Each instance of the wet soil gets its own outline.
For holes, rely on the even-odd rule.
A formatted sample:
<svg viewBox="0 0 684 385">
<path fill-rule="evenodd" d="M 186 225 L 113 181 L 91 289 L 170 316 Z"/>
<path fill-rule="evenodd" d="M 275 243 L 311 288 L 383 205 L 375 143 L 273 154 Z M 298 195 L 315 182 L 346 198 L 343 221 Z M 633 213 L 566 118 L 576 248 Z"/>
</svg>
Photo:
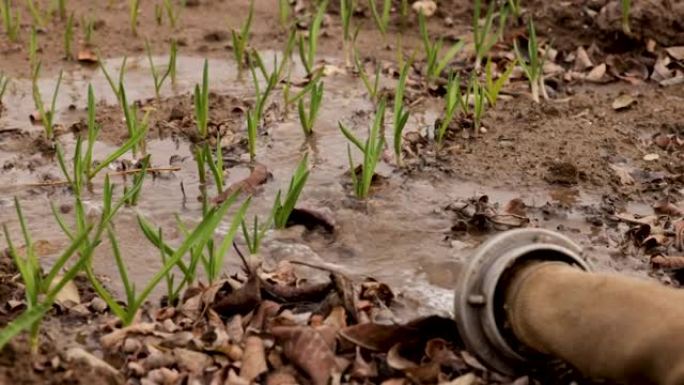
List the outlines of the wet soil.
<svg viewBox="0 0 684 385">
<path fill-rule="evenodd" d="M 525 6 L 537 23 L 541 37 L 554 43 L 563 72 L 547 76 L 551 100 L 536 104 L 530 100 L 525 79 L 518 77 L 505 87 L 505 99 L 487 111 L 478 135 L 454 128 L 446 146 L 438 151 L 431 143 L 432 130 L 443 106 L 440 90 L 423 88 L 416 70 L 408 93 L 412 113 L 407 129 L 406 167 L 396 167 L 389 147 L 377 172 L 385 178 L 369 200 L 361 203 L 350 195 L 346 141 L 337 128 L 339 120 L 364 137 L 374 110 L 358 77 L 344 67 L 339 21 L 333 5 L 320 43 L 319 60 L 335 71 L 325 78 L 326 93 L 313 138 L 304 140 L 294 108 L 284 112 L 281 86 L 275 92 L 258 140 L 257 159 L 272 175 L 256 192 L 248 215 L 266 216 L 279 189 L 284 189 L 303 152 L 311 152 L 311 173 L 300 204 L 331 215 L 335 221 L 335 234 L 323 234 L 298 226 L 268 233 L 261 253 L 268 267 L 285 260 L 298 260 L 334 268 L 358 280 L 371 276 L 395 288 L 405 319 L 420 315 L 452 313 L 453 288 L 462 264 L 481 242 L 501 227 L 475 226 L 457 208 L 461 203 L 484 196 L 493 210 L 507 213 L 514 201 L 527 225 L 560 231 L 584 247 L 586 257 L 597 269 L 644 277 L 678 286 L 677 274 L 652 266 L 650 258 L 657 253 L 630 246 L 633 224 L 616 215 L 648 217 L 663 199 L 681 207 L 684 184 L 682 107 L 684 88 L 681 84 L 662 87 L 652 80 L 628 78 L 613 65 L 599 83 L 564 77 L 577 67 L 570 57 L 580 45 L 589 51 L 594 65 L 609 61 L 611 53 L 624 62 L 638 59 L 650 74 L 664 47 L 683 44 L 677 8 L 658 13 L 659 23 L 651 22 L 645 9 L 635 5 L 634 36 L 625 36 L 615 25 L 611 5 L 601 1 L 539 2 Z M 153 3 L 142 1 L 137 38 L 131 35 L 126 2 L 71 1 L 68 7 L 75 12 L 77 39 L 82 39 L 81 17 L 96 20 L 94 43 L 110 73 L 117 73 L 123 56 L 129 56 L 125 79 L 129 98 L 151 114 L 147 148 L 155 168 L 179 167 L 177 171 L 156 173 L 146 181 L 138 207 L 124 209 L 114 223 L 134 282 L 142 286 L 160 267 L 159 253 L 137 229 L 136 215 L 141 214 L 161 228 L 169 242 L 181 241 L 174 214 L 191 223 L 200 220 L 199 182 L 191 151 L 196 140 L 191 91 L 200 80 L 203 59 L 210 58 L 210 130 L 221 135 L 229 185 L 250 174 L 246 145 L 245 112 L 255 101 L 250 77 L 239 75 L 230 50 L 230 28 L 238 28 L 248 13 L 248 1 L 194 1 L 182 10 L 178 28 L 155 25 Z M 69 213 L 72 194 L 59 184 L 61 172 L 41 137 L 42 128 L 29 122 L 33 106 L 27 59 L 28 23 L 18 44 L 0 39 L 0 69 L 12 78 L 0 112 L 0 220 L 20 244 L 20 234 L 12 197 L 19 196 L 33 237 L 52 245 L 40 258 L 48 265 L 67 242 L 50 212 L 50 203 Z M 123 117 L 107 81 L 97 66 L 63 60 L 62 37 L 65 22 L 54 20 L 38 35 L 43 71 L 39 84 L 44 95 L 51 94 L 60 68 L 65 70 L 62 91 L 57 101 L 58 135 L 68 154 L 84 126 L 87 85 L 91 83 L 98 100 L 98 121 L 103 127 L 95 152 L 101 160 L 128 136 Z M 396 14 L 388 38 L 384 41 L 364 7 L 356 14 L 361 32 L 357 43 L 362 56 L 384 67 L 382 83 L 391 95 L 396 79 L 396 51 L 400 43 L 406 53 L 421 47 L 415 20 L 409 20 L 407 32 L 401 32 Z M 57 383 L 88 383 L 88 377 L 74 377 L 69 366 L 32 365 L 9 371 L 28 354 L 20 340 L 0 356 L 0 382 L 36 383 L 50 377 Z M 279 27 L 277 9 L 270 1 L 256 1 L 251 45 L 262 52 L 268 67 L 287 37 Z M 432 36 L 469 39 L 472 7 L 468 1 L 441 2 L 429 25 Z M 157 64 L 163 65 L 171 38 L 179 41 L 178 82 L 162 87 L 161 98 L 156 98 L 144 47 L 148 38 Z M 21 299 L 21 289 L 6 257 L 0 266 L 0 303 Z M 121 293 L 109 245 L 102 245 L 93 264 L 97 273 L 109 278 L 106 284 Z M 93 217 L 99 213 L 103 181 L 98 179 L 85 199 Z M 57 338 L 44 348 L 48 352 L 81 343 L 73 337 Z M 67 326 L 56 316 L 46 321 L 45 329 L 56 334 Z M 525 28 L 513 20 L 505 42 L 525 33 Z M 227 257 L 226 274 L 239 270 L 239 259 L 234 253 Z M 613 101 L 627 94 L 635 103 L 615 111 Z M 110 170 L 114 183 L 130 184 L 130 178 Z M 0 316 L 0 326 L 18 314 L 5 308 Z M 293 81 L 304 81 L 303 69 L 295 66 Z M 453 68 L 470 69 L 464 57 L 458 58 Z M 674 256 L 683 251 L 669 244 L 664 252 Z M 497 55 L 504 57 L 511 47 L 496 47 Z M 656 51 L 646 49 L 650 38 L 656 43 Z M 673 71 L 684 68 L 674 60 L 669 67 Z M 22 20 L 31 20 L 21 4 Z"/>
</svg>

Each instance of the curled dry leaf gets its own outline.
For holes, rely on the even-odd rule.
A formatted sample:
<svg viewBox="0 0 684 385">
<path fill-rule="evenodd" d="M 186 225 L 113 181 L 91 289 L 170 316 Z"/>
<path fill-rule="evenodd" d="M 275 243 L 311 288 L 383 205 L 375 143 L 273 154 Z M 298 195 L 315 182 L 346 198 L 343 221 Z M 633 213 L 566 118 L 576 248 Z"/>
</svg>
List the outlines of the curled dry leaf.
<svg viewBox="0 0 684 385">
<path fill-rule="evenodd" d="M 586 80 L 592 82 L 601 82 L 605 81 L 604 77 L 607 68 L 605 63 L 601 63 L 593 68 L 585 77 Z"/>
<path fill-rule="evenodd" d="M 444 385 L 474 385 L 478 380 L 477 376 L 473 373 L 472 372 L 460 376 L 448 382 L 441 384 Z"/>
<path fill-rule="evenodd" d="M 654 267 L 673 270 L 678 270 L 684 268 L 684 256 L 670 256 L 656 255 L 651 258 L 650 262 Z"/>
<path fill-rule="evenodd" d="M 262 280 L 261 285 L 262 293 L 265 298 L 269 298 L 275 301 L 283 303 L 296 302 L 307 302 L 305 301 L 317 302 L 323 299 L 333 288 L 333 283 L 331 282 L 312 284 L 297 287 L 291 286 L 274 285 Z"/>
<path fill-rule="evenodd" d="M 224 294 L 220 291 L 216 296 L 216 300 L 212 306 L 212 309 L 222 316 L 227 317 L 237 314 L 245 314 L 251 311 L 258 306 L 261 301 L 260 280 L 256 274 L 252 274 L 244 285 L 238 289 Z"/>
<path fill-rule="evenodd" d="M 376 362 L 367 362 L 363 357 L 361 353 L 361 349 L 357 346 L 356 351 L 355 359 L 351 371 L 351 377 L 358 380 L 363 380 L 376 377 L 378 374 L 378 370 Z"/>
<path fill-rule="evenodd" d="M 389 286 L 381 282 L 376 281 L 372 279 L 368 279 L 361 284 L 361 291 L 359 297 L 364 300 L 378 301 L 382 304 L 386 306 L 390 306 L 395 296 Z"/>
<path fill-rule="evenodd" d="M 56 294 L 55 301 L 61 305 L 66 307 L 70 307 L 81 303 L 79 292 L 75 282 L 72 280 L 62 287 L 62 289 Z M 53 285 L 61 280 L 62 276 L 58 276 L 52 281 Z"/>
<path fill-rule="evenodd" d="M 268 370 L 263 339 L 257 336 L 248 336 L 245 341 L 245 347 L 242 362 L 242 366 L 240 370 L 240 377 L 241 377 L 251 382 Z"/>
<path fill-rule="evenodd" d="M 102 374 L 112 381 L 112 383 L 119 384 L 123 384 L 124 380 L 118 370 L 106 362 L 79 347 L 75 347 L 67 350 L 65 354 L 67 361 L 78 362 L 86 365 L 97 371 L 97 372 Z"/>
<path fill-rule="evenodd" d="M 191 373 L 201 373 L 206 368 L 212 365 L 213 361 L 211 357 L 206 354 L 199 352 L 183 348 L 175 348 L 172 352 L 178 366 L 182 369 Z"/>
<path fill-rule="evenodd" d="M 221 194 L 214 199 L 215 204 L 219 204 L 226 200 L 230 196 L 237 191 L 240 191 L 249 194 L 254 194 L 259 186 L 267 182 L 269 178 L 270 174 L 264 165 L 257 163 L 253 167 L 249 176 L 246 178 L 231 185 Z"/>
<path fill-rule="evenodd" d="M 93 50 L 89 48 L 83 48 L 78 52 L 77 57 L 78 62 L 86 64 L 96 64 L 100 61 L 99 60 L 97 56 Z"/>
<path fill-rule="evenodd" d="M 632 106 L 636 101 L 632 96 L 627 94 L 625 94 L 618 96 L 612 103 L 612 108 L 617 111 L 624 110 Z"/>
<path fill-rule="evenodd" d="M 401 355 L 402 348 L 404 348 L 404 344 L 400 342 L 391 347 L 387 354 L 387 364 L 393 369 L 402 371 L 407 369 L 414 368 L 418 367 L 418 364 L 406 358 Z"/>
<path fill-rule="evenodd" d="M 147 335 L 154 332 L 156 325 L 155 323 L 137 323 L 114 331 L 101 337 L 100 342 L 103 348 L 111 350 L 122 344 L 125 338 L 131 335 Z"/>
<path fill-rule="evenodd" d="M 586 50 L 581 46 L 577 48 L 575 57 L 574 68 L 577 71 L 584 71 L 589 68 L 594 66 Z"/>
<path fill-rule="evenodd" d="M 675 46 L 671 47 L 665 48 L 665 50 L 674 60 L 683 61 L 684 61 L 684 46 Z"/>
<path fill-rule="evenodd" d="M 684 210 L 679 206 L 672 203 L 666 199 L 659 202 L 653 207 L 655 212 L 655 213 L 665 215 L 672 217 L 679 217 L 684 215 Z"/>
<path fill-rule="evenodd" d="M 338 372 L 336 358 L 333 351 L 323 337 L 314 329 L 310 327 L 297 327 L 282 326 L 272 328 L 271 333 L 278 340 L 284 343 L 283 352 L 288 359 L 307 374 L 314 385 L 327 385 L 329 379 L 333 372 Z"/>
</svg>

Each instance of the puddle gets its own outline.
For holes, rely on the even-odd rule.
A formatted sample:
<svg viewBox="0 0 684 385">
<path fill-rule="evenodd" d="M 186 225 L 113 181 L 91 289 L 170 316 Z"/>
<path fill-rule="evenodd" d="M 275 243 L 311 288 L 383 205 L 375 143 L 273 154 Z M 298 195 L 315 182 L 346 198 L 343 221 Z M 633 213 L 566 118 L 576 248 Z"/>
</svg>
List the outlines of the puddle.
<svg viewBox="0 0 684 385">
<path fill-rule="evenodd" d="M 338 121 L 342 121 L 358 135 L 365 137 L 369 112 L 372 108 L 359 81 L 344 74 L 325 78 L 326 91 L 311 146 L 314 150 L 311 174 L 300 201 L 331 208 L 340 231 L 334 240 L 290 238 L 274 231 L 265 239 L 262 254 L 331 265 L 357 278 L 372 276 L 391 285 L 420 313 L 434 312 L 451 313 L 453 290 L 462 264 L 483 238 L 466 236 L 456 246 L 444 239 L 452 224 L 452 214 L 443 210 L 450 202 L 483 194 L 502 205 L 514 198 L 522 198 L 528 207 L 539 208 L 550 202 L 569 206 L 595 204 L 601 200 L 572 189 L 511 190 L 497 185 L 483 186 L 446 176 L 427 178 L 406 177 L 386 166 L 380 170 L 389 177 L 387 186 L 380 190 L 361 211 L 343 186 L 348 165 L 346 140 L 338 131 Z M 185 221 L 193 222 L 201 218 L 201 208 L 197 199 L 199 183 L 189 143 L 180 140 L 157 139 L 148 141 L 147 147 L 155 167 L 167 166 L 172 155 L 184 158 L 180 171 L 146 179 L 139 206 L 122 210 L 115 223 L 122 253 L 127 261 L 132 279 L 140 288 L 160 267 L 160 258 L 138 229 L 135 215 L 142 215 L 163 229 L 167 242 L 176 243 L 181 240 L 174 221 L 176 213 Z M 50 212 L 50 202 L 67 211 L 72 198 L 65 188 L 25 186 L 39 181 L 42 175 L 61 175 L 53 160 L 31 155 L 36 158 L 33 169 L 10 169 L 0 174 L 0 223 L 7 223 L 12 234 L 20 234 L 11 196 L 19 195 L 34 238 L 64 244 L 64 238 Z M 291 175 L 307 146 L 294 110 L 286 120 L 268 125 L 267 135 L 259 138 L 257 158 L 274 175 L 254 200 L 247 218 L 257 214 L 265 219 L 279 188 L 286 189 Z M 83 110 L 87 84 L 92 84 L 98 99 L 110 104 L 117 103 L 108 83 L 98 68 L 65 73 L 60 96 L 57 100 L 58 122 L 70 123 L 70 106 Z M 0 119 L 0 128 L 17 128 L 21 130 L 41 130 L 30 125 L 28 116 L 33 109 L 29 80 L 16 80 L 6 96 L 6 111 Z M 560 218 L 536 218 L 534 224 L 566 233 L 586 247 L 601 234 L 591 227 L 580 213 L 570 209 Z M 252 97 L 251 83 L 236 81 L 237 71 L 228 61 L 211 60 L 211 91 L 246 98 Z M 146 57 L 127 61 L 126 81 L 129 100 L 153 98 L 154 90 Z M 165 85 L 162 96 L 188 94 L 200 79 L 203 58 L 179 57 L 177 85 L 172 89 Z M 96 272 L 110 277 L 109 286 L 118 288 L 116 267 L 108 247 L 104 244 L 94 259 Z M 92 193 L 84 198 L 92 216 L 98 214 L 102 179 L 97 179 Z M 440 112 L 428 110 L 415 117 L 411 130 L 431 124 Z M 250 172 L 245 165 L 228 169 L 227 184 L 240 180 Z M 610 268 L 609 248 L 597 251 L 594 247 L 591 257 L 605 268 Z M 95 149 L 96 158 L 101 158 L 115 148 L 110 144 L 98 143 Z M 46 99 L 57 79 L 41 79 L 40 85 Z M 20 152 L 0 152 L 1 162 L 23 157 Z M 226 272 L 237 268 L 237 257 L 232 254 L 226 257 Z M 68 155 L 74 144 L 72 134 L 61 137 Z M 111 74 L 117 74 L 120 60 L 113 59 L 106 64 Z M 126 181 L 124 177 L 116 176 L 111 180 L 121 187 Z M 162 56 L 154 59 L 158 65 L 167 61 Z M 354 153 L 355 161 L 361 161 L 360 153 Z M 6 247 L 2 238 L 0 247 Z"/>
</svg>

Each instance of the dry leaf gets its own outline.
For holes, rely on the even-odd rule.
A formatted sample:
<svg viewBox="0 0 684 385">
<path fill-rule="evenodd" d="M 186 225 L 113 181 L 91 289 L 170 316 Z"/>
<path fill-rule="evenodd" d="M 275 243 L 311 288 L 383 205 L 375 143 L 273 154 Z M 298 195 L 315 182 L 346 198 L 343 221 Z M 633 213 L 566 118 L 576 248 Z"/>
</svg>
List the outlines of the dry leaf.
<svg viewBox="0 0 684 385">
<path fill-rule="evenodd" d="M 137 323 L 114 331 L 101 337 L 100 342 L 105 349 L 112 349 L 121 344 L 127 336 L 136 334 L 145 335 L 150 334 L 154 332 L 156 325 L 155 323 Z"/>
<path fill-rule="evenodd" d="M 581 46 L 577 48 L 575 61 L 574 66 L 575 71 L 584 71 L 589 68 L 594 66 L 586 50 Z"/>
<path fill-rule="evenodd" d="M 73 280 L 67 283 L 57 294 L 55 298 L 56 302 L 66 307 L 70 307 L 75 305 L 80 304 L 80 297 L 78 289 L 76 285 Z M 58 275 L 52 282 L 52 287 L 63 278 Z"/>
<path fill-rule="evenodd" d="M 627 168 L 617 165 L 611 164 L 610 167 L 615 173 L 619 180 L 621 185 L 633 185 L 635 182 L 634 178 L 631 175 Z"/>
<path fill-rule="evenodd" d="M 605 63 L 596 66 L 587 74 L 585 78 L 587 81 L 594 82 L 602 82 L 607 68 Z"/>
<path fill-rule="evenodd" d="M 388 365 L 392 368 L 398 370 L 404 370 L 417 367 L 419 365 L 412 361 L 401 356 L 401 350 L 404 346 L 401 342 L 396 344 L 388 351 L 386 360 Z"/>
<path fill-rule="evenodd" d="M 242 362 L 242 366 L 240 370 L 240 377 L 241 377 L 251 382 L 268 370 L 263 340 L 257 336 L 250 336 L 246 338 L 244 352 Z"/>
<path fill-rule="evenodd" d="M 684 215 L 684 210 L 677 205 L 673 204 L 666 199 L 657 203 L 653 208 L 655 213 L 665 215 L 672 217 L 678 217 Z"/>
<path fill-rule="evenodd" d="M 246 178 L 229 186 L 225 191 L 214 199 L 215 204 L 219 204 L 226 200 L 230 196 L 237 191 L 240 191 L 244 193 L 251 194 L 255 193 L 258 187 L 266 182 L 270 175 L 266 167 L 262 164 L 256 163 L 253 167 L 249 176 Z"/>
<path fill-rule="evenodd" d="M 643 158 L 644 161 L 654 161 L 659 159 L 659 155 L 655 153 L 651 153 L 644 155 Z"/>
<path fill-rule="evenodd" d="M 478 379 L 476 375 L 475 374 L 471 372 L 460 376 L 448 382 L 446 382 L 439 385 L 472 385 L 476 383 Z"/>
<path fill-rule="evenodd" d="M 627 94 L 625 94 L 618 96 L 612 103 L 612 108 L 617 111 L 623 110 L 626 109 L 636 102 L 636 100 L 631 96 Z"/>
<path fill-rule="evenodd" d="M 82 63 L 89 64 L 95 64 L 99 62 L 98 58 L 94 51 L 88 48 L 83 48 L 78 52 L 77 56 L 77 60 Z"/>
<path fill-rule="evenodd" d="M 336 357 L 328 344 L 322 336 L 317 331 L 310 327 L 299 327 L 282 326 L 272 328 L 271 333 L 280 341 L 284 343 L 283 350 L 286 357 L 308 375 L 314 385 L 327 385 L 329 379 L 333 372 L 338 372 Z"/>
<path fill-rule="evenodd" d="M 192 373 L 200 373 L 213 364 L 212 358 L 206 354 L 183 348 L 173 348 L 173 354 L 179 367 Z"/>
<path fill-rule="evenodd" d="M 684 61 L 684 46 L 675 46 L 671 47 L 665 48 L 665 51 L 674 59 L 680 61 Z"/>
<path fill-rule="evenodd" d="M 656 255 L 651 258 L 650 262 L 654 267 L 668 269 L 676 270 L 684 268 L 684 256 L 670 256 Z"/>
</svg>

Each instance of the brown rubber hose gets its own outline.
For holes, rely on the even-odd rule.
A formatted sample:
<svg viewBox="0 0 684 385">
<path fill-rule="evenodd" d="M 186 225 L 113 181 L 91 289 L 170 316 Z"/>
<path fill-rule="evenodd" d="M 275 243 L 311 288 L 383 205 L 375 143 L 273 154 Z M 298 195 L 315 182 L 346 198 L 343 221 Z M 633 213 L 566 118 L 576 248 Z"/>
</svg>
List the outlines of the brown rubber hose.
<svg viewBox="0 0 684 385">
<path fill-rule="evenodd" d="M 684 385 L 684 291 L 664 286 L 657 283 L 623 276 L 585 272 L 564 263 L 554 262 L 541 262 L 523 268 L 516 273 L 506 291 L 505 302 L 507 316 L 514 335 L 524 344 L 537 351 L 563 359 L 589 377 L 634 384 Z"/>
</svg>

